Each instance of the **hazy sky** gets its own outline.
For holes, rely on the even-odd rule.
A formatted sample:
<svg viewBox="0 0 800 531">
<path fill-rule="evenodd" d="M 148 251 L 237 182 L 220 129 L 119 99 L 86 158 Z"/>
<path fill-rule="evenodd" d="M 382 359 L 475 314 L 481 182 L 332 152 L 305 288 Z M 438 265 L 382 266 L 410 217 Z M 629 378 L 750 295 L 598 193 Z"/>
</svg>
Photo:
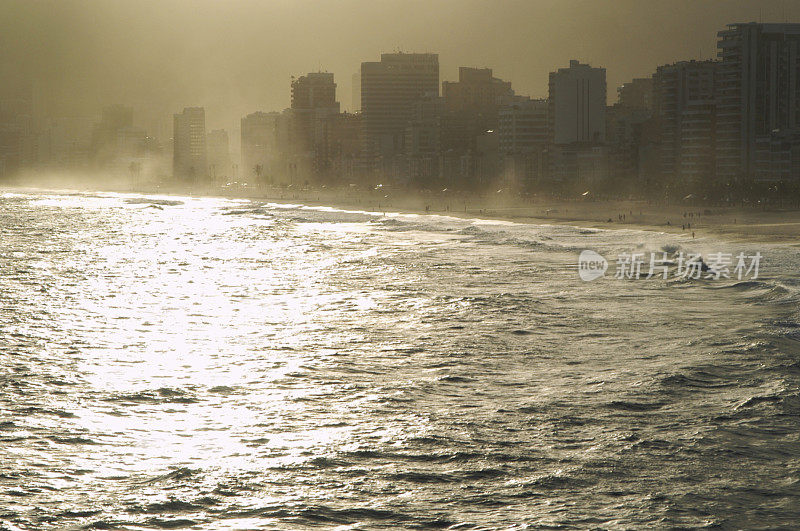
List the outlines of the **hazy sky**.
<svg viewBox="0 0 800 531">
<path fill-rule="evenodd" d="M 0 75 L 6 88 L 32 78 L 51 112 L 94 113 L 104 104 L 118 102 L 134 105 L 140 123 L 165 115 L 165 124 L 171 124 L 171 114 L 188 105 L 204 105 L 207 110 L 209 127 L 236 128 L 240 115 L 257 110 L 279 110 L 288 106 L 290 76 L 320 69 L 335 73 L 338 99 L 347 110 L 351 101 L 351 77 L 362 61 L 378 60 L 381 52 L 400 50 L 439 52 L 442 80 L 456 80 L 458 65 L 491 67 L 500 78 L 509 80 L 518 94 L 546 96 L 548 73 L 574 58 L 608 68 L 609 98 L 613 103 L 617 85 L 634 77 L 649 75 L 658 64 L 715 55 L 716 32 L 730 22 L 800 20 L 800 2 L 793 0 L 663 0 L 422 0 L 258 0 L 120 0 L 0 0 Z"/>
</svg>

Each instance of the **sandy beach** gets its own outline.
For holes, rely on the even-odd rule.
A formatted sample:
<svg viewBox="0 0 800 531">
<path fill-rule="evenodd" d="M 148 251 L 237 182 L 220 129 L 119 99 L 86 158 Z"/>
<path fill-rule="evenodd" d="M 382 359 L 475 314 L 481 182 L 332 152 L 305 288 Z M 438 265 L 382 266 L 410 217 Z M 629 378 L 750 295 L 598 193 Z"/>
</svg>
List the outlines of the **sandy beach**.
<svg viewBox="0 0 800 531">
<path fill-rule="evenodd" d="M 436 193 L 402 194 L 383 193 L 379 191 L 353 193 L 325 190 L 288 192 L 284 190 L 273 190 L 260 193 L 248 193 L 247 197 L 257 200 L 301 203 L 320 206 L 324 205 L 348 209 L 381 212 L 406 212 L 436 214 L 475 218 L 497 219 L 528 223 L 553 223 L 612 230 L 617 229 L 635 229 L 684 234 L 689 237 L 715 236 L 726 240 L 796 244 L 800 245 L 800 209 L 766 210 L 759 207 L 742 207 L 695 205 L 664 205 L 635 200 L 581 200 L 571 201 L 540 197 L 523 198 L 499 194 Z"/>
<path fill-rule="evenodd" d="M 800 244 L 800 209 L 765 209 L 758 205 L 736 206 L 719 206 L 699 204 L 662 204 L 639 200 L 604 200 L 580 197 L 572 200 L 533 195 L 526 197 L 505 192 L 480 193 L 449 191 L 424 191 L 416 192 L 378 187 L 374 189 L 336 188 L 301 189 L 281 188 L 224 187 L 193 189 L 148 184 L 132 188 L 124 181 L 75 183 L 74 189 L 168 195 L 225 197 L 334 207 L 359 211 L 425 213 L 474 218 L 498 219 L 527 223 L 553 223 L 603 229 L 635 229 L 684 234 L 689 238 L 711 236 L 734 241 Z M 50 179 L 40 179 L 25 182 L 16 182 L 16 186 L 50 189 L 74 188 Z"/>
</svg>

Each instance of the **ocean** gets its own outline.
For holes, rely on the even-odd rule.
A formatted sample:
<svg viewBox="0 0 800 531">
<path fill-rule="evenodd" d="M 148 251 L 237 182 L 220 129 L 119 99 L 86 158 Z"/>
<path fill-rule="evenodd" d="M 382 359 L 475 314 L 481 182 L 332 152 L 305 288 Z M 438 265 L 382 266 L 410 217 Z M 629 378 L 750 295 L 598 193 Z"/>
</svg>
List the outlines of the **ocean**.
<svg viewBox="0 0 800 531">
<path fill-rule="evenodd" d="M 639 230 L 605 230 L 393 212 L 368 212 L 262 201 L 107 193 L 0 189 L 0 529 L 337 529 L 790 528 L 800 521 L 800 246 L 734 242 Z M 614 278 L 613 269 L 620 254 L 761 254 L 759 272 L 742 278 Z M 610 263 L 606 276 L 585 282 L 578 274 L 578 257 L 583 250 L 592 250 Z"/>
</svg>

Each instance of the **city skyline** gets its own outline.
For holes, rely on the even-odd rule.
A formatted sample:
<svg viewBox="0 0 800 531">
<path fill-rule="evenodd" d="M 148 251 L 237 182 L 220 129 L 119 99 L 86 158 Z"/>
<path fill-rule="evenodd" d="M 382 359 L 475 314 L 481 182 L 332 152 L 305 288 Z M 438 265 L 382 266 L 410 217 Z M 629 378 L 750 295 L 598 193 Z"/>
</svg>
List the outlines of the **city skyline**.
<svg viewBox="0 0 800 531">
<path fill-rule="evenodd" d="M 335 73 L 320 71 L 290 78 L 291 107 L 267 114 L 259 110 L 240 118 L 240 144 L 231 146 L 229 129 L 207 127 L 205 106 L 184 107 L 183 113 L 174 115 L 172 134 L 135 127 L 133 106 L 119 103 L 103 107 L 100 121 L 92 126 L 90 143 L 79 140 L 77 131 L 52 116 L 37 120 L 38 102 L 31 99 L 0 100 L 6 114 L 3 137 L 3 174 L 10 175 L 21 169 L 82 167 L 134 175 L 166 178 L 164 154 L 172 152 L 172 180 L 194 184 L 253 179 L 259 185 L 368 183 L 371 179 L 420 188 L 439 185 L 471 188 L 496 185 L 529 190 L 556 185 L 560 190 L 601 184 L 608 190 L 669 194 L 670 188 L 731 199 L 729 187 L 749 182 L 790 183 L 797 172 L 798 62 L 800 23 L 729 23 L 717 33 L 718 59 L 684 60 L 656 66 L 651 76 L 631 79 L 618 86 L 618 101 L 609 106 L 607 68 L 575 59 L 549 73 L 548 98 L 542 101 L 515 92 L 511 82 L 495 76 L 492 68 L 459 67 L 459 81 L 441 81 L 438 53 L 382 53 L 379 60 L 360 63 L 360 114 L 341 113 Z"/>
<path fill-rule="evenodd" d="M 604 7 L 588 2 L 505 2 L 505 9 L 495 10 L 482 2 L 382 3 L 380 8 L 356 0 L 339 3 L 284 2 L 219 4 L 200 2 L 166 2 L 167 9 L 155 9 L 155 3 L 46 2 L 34 3 L 9 1 L 0 6 L 7 27 L 0 37 L 5 53 L 0 62 L 0 75 L 14 81 L 0 90 L 15 90 L 14 84 L 32 83 L 45 114 L 57 116 L 97 113 L 102 106 L 123 102 L 136 108 L 143 127 L 150 130 L 166 116 L 187 106 L 205 106 L 209 128 L 228 128 L 253 110 L 279 110 L 289 107 L 290 95 L 285 88 L 291 77 L 322 70 L 336 73 L 343 110 L 352 111 L 352 75 L 360 70 L 360 63 L 382 53 L 397 51 L 438 53 L 441 58 L 440 81 L 457 79 L 458 66 L 491 67 L 499 78 L 511 80 L 517 93 L 539 98 L 547 96 L 547 74 L 574 59 L 608 68 L 609 104 L 614 102 L 616 87 L 633 78 L 649 75 L 654 66 L 684 60 L 716 57 L 716 32 L 728 22 L 800 19 L 800 6 L 774 0 L 755 6 L 748 2 L 679 2 L 680 8 L 623 1 Z M 461 19 L 452 8 L 478 10 L 482 16 Z M 448 21 L 443 30 L 430 24 L 435 19 Z M 170 125 L 168 121 L 158 125 L 162 130 Z"/>
<path fill-rule="evenodd" d="M 244 106 L 244 99 L 210 103 L 196 91 L 215 92 L 222 80 L 243 90 L 266 69 L 253 69 L 251 78 L 226 77 L 224 68 L 204 80 L 217 59 L 215 53 L 205 54 L 200 68 L 188 58 L 176 69 L 162 69 L 161 96 L 145 102 L 122 98 L 106 103 L 93 92 L 91 76 L 67 75 L 65 79 L 81 81 L 95 108 L 79 113 L 80 98 L 62 94 L 57 108 L 47 102 L 70 84 L 47 84 L 57 72 L 40 72 L 52 53 L 62 58 L 61 68 L 70 66 L 70 51 L 39 50 L 41 61 L 24 64 L 0 93 L 3 113 L 2 174 L 9 176 L 21 170 L 74 169 L 112 170 L 116 174 L 135 173 L 138 179 L 172 179 L 199 184 L 212 176 L 215 184 L 240 180 L 261 185 L 366 183 L 383 181 L 418 188 L 449 186 L 471 189 L 495 186 L 524 190 L 597 186 L 613 193 L 698 193 L 730 197 L 729 187 L 746 182 L 790 182 L 798 171 L 797 61 L 800 23 L 740 22 L 734 17 L 710 31 L 716 52 L 706 60 L 680 55 L 642 67 L 635 77 L 619 79 L 619 72 L 631 69 L 639 50 L 634 47 L 604 63 L 590 59 L 603 53 L 576 53 L 604 27 L 601 16 L 589 33 L 571 32 L 573 42 L 554 51 L 547 47 L 517 64 L 521 80 L 529 79 L 537 63 L 565 53 L 570 58 L 548 68 L 546 98 L 525 89 L 517 77 L 506 77 L 495 64 L 464 62 L 458 66 L 457 82 L 442 67 L 450 61 L 438 48 L 362 54 L 355 75 L 321 67 L 292 74 L 279 92 L 290 97 L 290 106 Z M 175 50 L 148 57 L 148 63 L 120 62 L 110 42 L 104 65 L 83 61 L 93 68 L 124 67 L 128 73 L 169 63 Z M 187 15 L 181 3 L 173 3 L 172 15 L 183 15 L 173 37 L 182 46 L 206 38 L 191 31 L 197 13 Z M 199 2 L 193 5 L 231 23 L 248 10 L 264 9 L 264 4 L 238 3 L 235 9 Z M 457 55 L 490 56 L 500 43 L 518 39 L 511 24 L 506 35 L 459 50 Z M 635 38 L 642 15 L 631 9 L 621 17 L 626 31 L 612 34 Z M 215 38 L 218 53 L 236 63 L 236 41 Z M 193 74 L 182 90 L 168 81 L 188 71 Z M 188 110 L 203 114 L 189 126 L 180 126 Z M 77 17 L 92 3 L 66 3 Z M 155 81 L 145 76 L 129 87 L 134 92 Z M 102 82 L 110 95 L 119 91 L 113 77 Z M 573 11 L 573 25 L 596 7 Z M 254 41 L 247 51 L 272 56 Z M 317 43 L 324 39 L 309 27 L 305 33 Z M 136 19 L 132 19 L 126 40 L 136 36 Z M 519 54 L 534 36 L 517 42 Z M 281 60 L 303 57 L 294 50 Z M 164 14 L 148 19 L 152 28 Z M 624 1 L 609 9 L 618 15 Z M 111 12 L 97 9 L 98 20 Z M 359 113 L 348 113 L 347 100 Z M 275 3 L 276 13 L 289 7 Z M 136 41 L 144 50 L 152 42 Z M 450 28 L 433 34 L 453 34 Z M 654 46 L 648 54 L 664 51 Z"/>
</svg>

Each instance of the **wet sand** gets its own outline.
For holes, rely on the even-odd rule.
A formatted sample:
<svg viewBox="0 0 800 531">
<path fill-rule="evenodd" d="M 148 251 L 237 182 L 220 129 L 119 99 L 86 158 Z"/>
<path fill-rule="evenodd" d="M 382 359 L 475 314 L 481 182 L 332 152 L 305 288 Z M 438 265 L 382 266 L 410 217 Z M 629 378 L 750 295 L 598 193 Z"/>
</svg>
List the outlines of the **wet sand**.
<svg viewBox="0 0 800 531">
<path fill-rule="evenodd" d="M 760 208 L 694 205 L 665 205 L 632 200 L 622 201 L 570 201 L 541 198 L 525 199 L 468 194 L 460 194 L 449 197 L 438 195 L 410 195 L 393 198 L 377 195 L 349 195 L 338 192 L 297 192 L 293 193 L 279 193 L 253 194 L 253 198 L 285 202 L 297 201 L 307 204 L 334 206 L 341 208 L 382 212 L 397 211 L 505 220 L 528 223 L 553 223 L 612 230 L 619 229 L 647 230 L 685 234 L 688 238 L 713 236 L 736 241 L 800 244 L 800 210 L 764 210 Z"/>
<path fill-rule="evenodd" d="M 697 204 L 660 204 L 638 200 L 596 200 L 584 198 L 568 200 L 534 196 L 524 197 L 507 193 L 427 192 L 407 192 L 382 188 L 368 190 L 349 188 L 330 189 L 242 188 L 218 188 L 193 189 L 148 185 L 132 188 L 126 182 L 83 182 L 74 188 L 141 193 L 224 197 L 303 204 L 380 212 L 401 212 L 438 214 L 465 217 L 506 220 L 528 223 L 553 223 L 603 229 L 633 229 L 686 234 L 687 238 L 712 236 L 734 241 L 800 244 L 800 210 L 792 208 L 766 210 L 758 206 L 713 206 Z M 38 180 L 42 188 L 72 188 L 68 185 L 54 186 L 58 181 Z"/>
</svg>

